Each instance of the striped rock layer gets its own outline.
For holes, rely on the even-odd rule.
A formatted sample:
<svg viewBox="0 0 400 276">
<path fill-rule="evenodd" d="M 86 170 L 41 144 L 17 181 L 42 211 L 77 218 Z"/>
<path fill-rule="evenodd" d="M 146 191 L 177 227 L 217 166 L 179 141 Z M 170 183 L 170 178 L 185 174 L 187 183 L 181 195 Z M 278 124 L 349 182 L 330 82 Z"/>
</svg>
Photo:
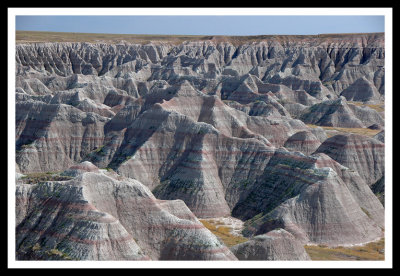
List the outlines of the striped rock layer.
<svg viewBox="0 0 400 276">
<path fill-rule="evenodd" d="M 342 135 L 336 135 L 325 140 L 316 151 L 317 152 L 326 154 L 339 163 L 358 172 L 365 182 L 370 186 L 380 179 L 384 175 L 385 169 L 385 144 L 373 138 L 355 134 L 346 134 Z"/>
<path fill-rule="evenodd" d="M 79 259 L 215 259 L 234 258 L 220 245 L 205 247 L 189 234 L 167 230 L 161 233 L 162 226 L 154 226 L 144 217 L 134 215 L 137 206 L 126 203 L 127 208 L 102 203 L 106 198 L 115 203 L 116 186 L 143 185 L 152 202 L 142 208 L 158 209 L 196 225 L 194 216 L 205 218 L 232 215 L 246 221 L 246 236 L 260 235 L 280 227 L 302 242 L 336 245 L 370 241 L 382 236 L 384 208 L 369 187 L 383 177 L 383 146 L 375 139 L 328 139 L 322 128 L 310 128 L 306 124 L 363 128 L 373 125 L 384 126 L 384 118 L 373 109 L 348 103 L 345 97 L 352 92 L 349 100 L 362 102 L 381 101 L 384 94 L 384 48 L 383 33 L 341 37 L 287 38 L 267 38 L 260 42 L 234 44 L 213 39 L 176 45 L 156 42 L 145 45 L 136 44 L 42 43 L 17 44 L 16 51 L 16 170 L 20 173 L 63 171 L 75 165 L 64 174 L 76 178 L 64 183 L 46 183 L 46 195 L 52 195 L 54 185 L 62 187 L 67 195 L 78 186 L 85 192 L 76 196 L 96 207 L 96 211 L 83 211 L 85 232 L 71 232 L 71 241 L 87 232 L 104 247 L 88 245 L 78 253 L 60 243 L 60 237 L 53 237 L 48 245 L 44 232 L 59 233 L 33 215 L 31 225 L 25 216 L 33 208 L 22 207 L 19 228 L 28 229 L 17 241 L 20 259 L 59 258 L 58 250 Z M 48 219 L 68 217 L 72 209 L 62 208 L 52 211 L 52 200 L 47 207 L 39 186 L 20 185 L 16 188 L 25 203 L 39 208 Z M 81 161 L 89 161 L 99 168 L 113 169 L 121 177 L 135 179 L 116 183 Z M 363 97 L 359 79 L 368 84 L 371 96 Z M 136 218 L 145 224 L 143 232 L 131 228 Z M 92 181 L 105 184 L 100 196 L 91 185 Z M 113 216 L 116 221 L 99 224 L 96 218 Z M 180 218 L 177 205 L 192 216 Z M 124 219 L 126 213 L 132 213 L 135 219 Z M 127 232 L 134 240 L 124 241 Z M 116 247 L 125 248 L 113 256 Z M 160 216 L 159 220 L 176 220 Z M 97 198 L 94 204 L 89 198 Z"/>
<path fill-rule="evenodd" d="M 343 166 L 324 154 L 316 154 L 309 157 L 299 155 L 297 159 L 283 157 L 288 153 L 282 152 L 270 161 L 275 166 L 268 166 L 263 177 L 253 186 L 253 190 L 242 204 L 237 206 L 232 212 L 246 220 L 244 235 L 251 236 L 262 234 L 277 228 L 282 228 L 294 235 L 297 239 L 307 243 L 324 244 L 332 246 L 368 242 L 372 237 L 376 239 L 382 236 L 382 230 L 384 226 L 384 208 L 377 198 L 358 173 Z"/>
<path fill-rule="evenodd" d="M 101 172 L 83 172 L 68 181 L 55 181 L 36 184 L 17 184 L 16 197 L 17 204 L 16 215 L 17 226 L 16 237 L 17 259 L 22 260 L 28 259 L 87 260 L 236 260 L 235 256 L 208 230 L 199 221 L 181 200 L 167 201 L 156 199 L 147 187 L 132 179 L 118 177 L 116 174 L 108 174 Z"/>
<path fill-rule="evenodd" d="M 303 244 L 298 241 L 288 232 L 282 229 L 274 230 L 262 235 L 255 236 L 251 240 L 234 246 L 229 249 L 236 255 L 239 260 L 266 260 L 270 261 L 303 260 L 311 260 L 304 248 Z"/>
<path fill-rule="evenodd" d="M 380 114 L 375 110 L 372 109 L 367 106 L 361 107 L 347 102 L 345 97 L 341 96 L 340 98 L 333 100 L 327 100 L 311 106 L 302 110 L 298 117 L 299 119 L 308 124 L 323 126 L 353 128 L 365 128 L 370 126 L 371 124 L 384 125 L 384 120 Z"/>
</svg>

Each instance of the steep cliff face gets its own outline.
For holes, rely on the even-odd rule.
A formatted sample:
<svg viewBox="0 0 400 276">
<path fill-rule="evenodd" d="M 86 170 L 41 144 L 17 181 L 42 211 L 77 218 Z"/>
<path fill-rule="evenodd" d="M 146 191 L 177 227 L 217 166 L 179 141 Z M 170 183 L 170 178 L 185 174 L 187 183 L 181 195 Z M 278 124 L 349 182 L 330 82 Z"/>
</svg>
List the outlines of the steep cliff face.
<svg viewBox="0 0 400 276">
<path fill-rule="evenodd" d="M 22 173 L 23 172 L 62 171 L 84 157 L 87 154 L 94 149 L 101 146 L 104 142 L 104 126 L 109 119 L 93 112 L 84 112 L 70 105 L 62 104 L 47 104 L 40 101 L 29 100 L 16 103 L 16 137 L 17 163 Z"/>
<path fill-rule="evenodd" d="M 137 185 L 152 203 L 142 207 L 166 211 L 179 218 L 177 224 L 194 225 L 193 235 L 213 240 L 197 224 L 195 217 L 207 218 L 231 215 L 247 221 L 245 232 L 248 236 L 261 235 L 279 226 L 302 242 L 324 243 L 333 245 L 370 241 L 382 235 L 384 209 L 369 187 L 384 176 L 384 144 L 375 139 L 364 137 L 328 138 L 323 128 L 311 128 L 305 124 L 364 128 L 372 126 L 383 128 L 384 118 L 381 113 L 361 105 L 383 103 L 384 91 L 384 34 L 362 34 L 356 35 L 303 37 L 279 36 L 240 42 L 214 36 L 204 41 L 187 41 L 182 43 L 154 42 L 148 44 L 110 43 L 30 43 L 16 45 L 16 168 L 21 173 L 65 171 L 64 175 L 75 178 L 65 183 L 45 183 L 47 194 L 52 194 L 55 186 L 60 187 L 74 203 L 71 193 L 96 208 L 95 215 L 83 213 L 91 219 L 80 222 L 104 247 L 86 244 L 83 250 L 66 249 L 74 259 L 229 259 L 236 258 L 220 246 L 203 248 L 196 243 L 189 246 L 193 234 L 134 230 L 134 220 L 120 214 L 136 208 L 124 197 L 116 199 L 118 190 L 126 190 L 126 197 L 139 197 L 128 188 Z M 30 219 L 38 221 L 27 206 L 36 206 L 49 222 L 77 211 L 67 208 L 52 212 L 39 186 L 19 185 L 16 191 L 23 207 L 17 211 L 20 231 L 18 240 L 19 258 L 50 258 L 45 250 L 64 250 L 60 238 L 53 235 L 51 244 L 38 234 L 42 223 L 30 224 Z M 90 161 L 95 167 L 112 169 L 130 185 L 109 178 L 82 161 Z M 105 200 L 125 202 L 123 207 L 93 204 L 92 197 L 97 202 Z M 96 181 L 104 194 L 99 195 L 93 185 Z M 96 220 L 102 216 L 114 218 L 105 222 Z M 38 241 L 42 250 L 30 249 Z M 116 246 L 125 249 L 113 256 Z M 81 232 L 75 234 L 70 228 L 72 240 Z M 177 212 L 189 220 L 184 222 Z M 137 219 L 144 223 L 145 219 L 137 215 Z M 49 226 L 49 233 L 58 232 Z M 159 217 L 160 221 L 173 219 Z M 130 235 L 136 240 L 124 239 Z"/>
</svg>

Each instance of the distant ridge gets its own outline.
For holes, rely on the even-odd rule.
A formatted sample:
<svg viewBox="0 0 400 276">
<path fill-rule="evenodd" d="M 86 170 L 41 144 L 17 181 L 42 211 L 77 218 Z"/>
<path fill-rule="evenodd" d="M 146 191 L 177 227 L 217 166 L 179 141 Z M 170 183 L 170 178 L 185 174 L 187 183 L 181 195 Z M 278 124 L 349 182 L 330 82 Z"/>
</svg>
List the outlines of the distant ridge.
<svg viewBox="0 0 400 276">
<path fill-rule="evenodd" d="M 96 33 L 59 32 L 29 31 L 16 31 L 16 43 L 50 42 L 85 42 L 94 43 L 98 42 L 117 43 L 124 41 L 130 43 L 140 43 L 138 44 L 149 43 L 152 41 L 161 41 L 175 43 L 180 43 L 184 41 L 201 41 L 212 40 L 216 42 L 230 42 L 234 44 L 246 42 L 254 42 L 273 39 L 279 41 L 295 40 L 326 39 L 338 39 L 343 38 L 345 39 L 357 37 L 364 37 L 366 36 L 373 39 L 384 39 L 384 33 L 340 33 L 309 35 L 261 35 L 239 36 L 213 35 L 173 35 L 151 34 L 118 34 Z"/>
</svg>

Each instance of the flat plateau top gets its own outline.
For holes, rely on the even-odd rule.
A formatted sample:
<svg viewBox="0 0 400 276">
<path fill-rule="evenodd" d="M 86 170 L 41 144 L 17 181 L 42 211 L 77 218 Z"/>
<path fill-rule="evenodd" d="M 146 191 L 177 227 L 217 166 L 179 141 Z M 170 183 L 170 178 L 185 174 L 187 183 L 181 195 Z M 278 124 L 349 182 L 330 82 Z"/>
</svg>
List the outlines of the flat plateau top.
<svg viewBox="0 0 400 276">
<path fill-rule="evenodd" d="M 90 33 L 78 33 L 56 32 L 26 31 L 16 31 L 16 43 L 53 42 L 74 42 L 103 43 L 119 43 L 123 41 L 130 43 L 146 44 L 154 41 L 178 44 L 184 41 L 202 41 L 211 40 L 217 42 L 229 42 L 233 44 L 239 44 L 249 42 L 269 41 L 273 40 L 282 42 L 285 41 L 305 41 L 322 39 L 323 40 L 349 40 L 349 41 L 360 38 L 365 38 L 374 40 L 378 39 L 380 40 L 384 38 L 384 33 L 357 33 L 335 34 L 303 35 L 266 35 L 244 36 L 198 35 L 159 35 L 151 34 L 147 35 L 139 34 L 112 34 Z"/>
</svg>

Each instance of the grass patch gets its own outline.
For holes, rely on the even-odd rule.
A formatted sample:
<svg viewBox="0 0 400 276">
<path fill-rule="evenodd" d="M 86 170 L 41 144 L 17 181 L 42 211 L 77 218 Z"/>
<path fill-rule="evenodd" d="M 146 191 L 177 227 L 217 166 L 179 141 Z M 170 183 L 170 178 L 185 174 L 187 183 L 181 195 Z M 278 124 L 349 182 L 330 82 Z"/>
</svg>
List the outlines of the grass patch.
<svg viewBox="0 0 400 276">
<path fill-rule="evenodd" d="M 385 111 L 384 107 L 384 103 L 378 104 L 365 104 L 361 102 L 348 101 L 349 104 L 352 104 L 358 106 L 366 106 L 377 111 L 378 112 L 383 112 Z"/>
<path fill-rule="evenodd" d="M 152 41 L 160 41 L 169 42 L 173 44 L 178 44 L 184 41 L 198 41 L 210 39 L 210 36 L 196 35 L 160 35 L 130 34 L 112 34 L 90 33 L 55 32 L 29 31 L 16 31 L 16 43 L 49 42 L 80 42 L 97 43 L 101 42 L 110 43 L 117 43 L 124 41 L 131 43 L 146 44 Z"/>
<path fill-rule="evenodd" d="M 79 33 L 57 32 L 29 31 L 16 31 L 16 43 L 49 42 L 84 42 L 95 43 L 99 42 L 112 43 L 118 43 L 121 41 L 125 41 L 129 43 L 135 43 L 144 44 L 149 43 L 152 41 L 158 41 L 167 42 L 173 44 L 179 44 L 185 41 L 201 41 L 212 40 L 217 43 L 228 42 L 236 46 L 246 43 L 250 43 L 264 41 L 272 41 L 286 42 L 295 40 L 296 41 L 300 41 L 314 39 L 323 41 L 324 40 L 337 37 L 349 37 L 361 34 L 331 34 L 309 35 L 262 35 L 240 36 L 208 35 L 172 35 L 142 34 L 112 34 L 90 33 Z M 382 33 L 377 33 L 374 35 L 382 35 Z"/>
<path fill-rule="evenodd" d="M 383 112 L 385 111 L 384 106 L 384 104 L 367 104 L 366 106 L 370 107 L 372 109 L 376 110 L 378 112 Z"/>
<path fill-rule="evenodd" d="M 51 249 L 45 252 L 50 256 L 54 256 L 62 260 L 72 260 L 72 258 L 67 254 L 66 253 L 54 248 L 55 249 Z"/>
<path fill-rule="evenodd" d="M 314 260 L 385 260 L 384 251 L 385 243 L 383 237 L 381 240 L 374 242 L 369 243 L 362 246 L 344 247 L 341 246 L 332 248 L 325 246 L 315 245 L 306 245 L 305 249 L 313 261 Z"/>
<path fill-rule="evenodd" d="M 28 184 L 34 184 L 42 182 L 53 181 L 63 181 L 71 179 L 73 177 L 67 176 L 62 176 L 58 174 L 60 173 L 54 172 L 41 172 L 37 173 L 31 173 L 26 175 L 22 177 L 21 178 L 22 182 Z"/>
<path fill-rule="evenodd" d="M 372 137 L 374 136 L 382 130 L 377 130 L 365 128 L 352 128 L 336 127 L 320 126 L 309 124 L 307 124 L 307 126 L 313 128 L 320 127 L 324 129 L 327 133 L 326 133 L 328 138 L 338 134 L 350 133 Z"/>
<path fill-rule="evenodd" d="M 48 254 L 51 255 L 55 255 L 62 256 L 63 254 L 62 252 L 57 249 L 52 249 L 48 251 Z"/>
<path fill-rule="evenodd" d="M 216 236 L 228 247 L 230 247 L 240 243 L 242 243 L 248 240 L 247 238 L 240 236 L 235 235 L 231 233 L 231 229 L 230 228 L 226 226 L 218 225 L 218 222 L 215 221 L 211 219 L 209 220 L 204 220 L 204 219 L 199 221 Z"/>
<path fill-rule="evenodd" d="M 33 251 L 37 251 L 41 249 L 41 248 L 40 244 L 36 243 L 32 248 Z"/>
</svg>

